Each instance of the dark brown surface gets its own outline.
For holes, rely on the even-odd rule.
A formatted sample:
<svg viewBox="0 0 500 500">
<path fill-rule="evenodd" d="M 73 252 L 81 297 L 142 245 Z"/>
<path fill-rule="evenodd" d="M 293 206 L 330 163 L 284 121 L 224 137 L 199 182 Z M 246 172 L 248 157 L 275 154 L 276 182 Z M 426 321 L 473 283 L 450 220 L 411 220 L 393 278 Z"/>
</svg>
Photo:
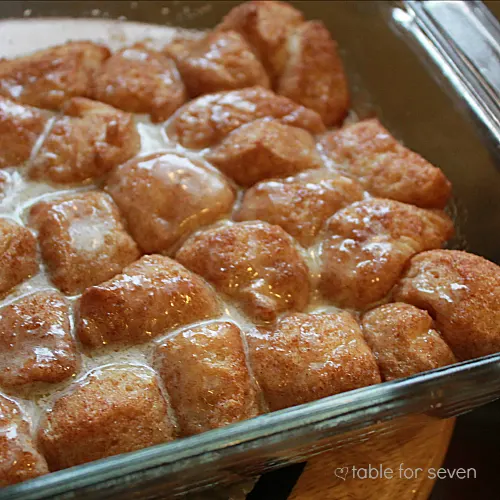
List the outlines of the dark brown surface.
<svg viewBox="0 0 500 500">
<path fill-rule="evenodd" d="M 476 472 L 476 479 L 437 479 L 428 500 L 484 500 L 498 498 L 498 449 L 500 445 L 497 429 L 500 416 L 500 400 L 462 416 L 457 419 L 453 435 L 444 460 L 442 467 L 447 469 L 474 468 Z M 246 500 L 289 500 L 292 492 L 302 476 L 307 472 L 307 463 L 302 463 L 269 473 L 261 477 Z M 327 478 L 331 460 L 323 463 L 322 474 Z M 326 500 L 320 486 L 321 482 L 317 480 L 319 494 L 313 500 Z M 380 500 L 380 494 L 376 493 L 372 496 L 365 496 L 362 500 Z M 406 496 L 400 495 L 398 500 L 407 500 Z M 431 442 L 427 441 L 427 447 L 433 446 Z M 407 493 L 411 495 L 411 489 L 406 489 Z M 295 500 L 301 500 L 300 496 L 295 496 Z M 393 500 L 397 497 L 389 497 Z"/>
<path fill-rule="evenodd" d="M 404 426 L 393 435 L 384 435 L 337 449 L 309 461 L 302 475 L 295 486 L 288 500 L 427 500 L 435 481 L 434 471 L 441 467 L 454 428 L 454 419 L 438 420 L 419 415 L 409 427 Z M 358 472 L 354 472 L 356 466 Z"/>
<path fill-rule="evenodd" d="M 500 19 L 500 1 L 498 0 L 485 0 L 484 2 L 485 4 L 496 17 L 498 19 Z"/>
<path fill-rule="evenodd" d="M 450 479 L 438 480 L 429 500 L 482 500 L 498 498 L 498 467 L 499 463 L 498 452 L 500 445 L 500 439 L 498 431 L 498 424 L 500 417 L 500 401 L 497 401 L 458 418 L 454 434 L 447 453 L 443 466 L 451 469 L 460 467 L 465 468 L 475 468 L 477 473 L 476 479 L 468 479 L 464 480 Z"/>
</svg>

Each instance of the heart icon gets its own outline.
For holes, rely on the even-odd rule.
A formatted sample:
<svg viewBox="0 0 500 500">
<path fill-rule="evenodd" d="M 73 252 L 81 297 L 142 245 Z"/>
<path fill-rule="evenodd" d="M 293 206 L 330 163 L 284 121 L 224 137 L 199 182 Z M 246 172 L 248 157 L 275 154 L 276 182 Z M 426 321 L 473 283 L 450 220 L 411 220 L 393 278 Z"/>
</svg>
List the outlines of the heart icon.
<svg viewBox="0 0 500 500">
<path fill-rule="evenodd" d="M 349 468 L 347 467 L 340 467 L 335 469 L 335 476 L 345 481 L 347 476 L 349 472 Z"/>
</svg>

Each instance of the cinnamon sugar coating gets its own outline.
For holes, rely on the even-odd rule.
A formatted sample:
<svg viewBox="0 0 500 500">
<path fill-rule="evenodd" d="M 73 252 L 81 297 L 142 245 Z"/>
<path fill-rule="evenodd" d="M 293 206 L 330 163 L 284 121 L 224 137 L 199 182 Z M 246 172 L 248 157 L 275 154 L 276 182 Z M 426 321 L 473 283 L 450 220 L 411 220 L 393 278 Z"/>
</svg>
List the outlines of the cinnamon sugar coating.
<svg viewBox="0 0 500 500">
<path fill-rule="evenodd" d="M 260 87 L 251 87 L 239 90 L 220 92 L 203 96 L 188 103 L 177 112 L 167 129 L 168 135 L 185 147 L 199 149 L 214 145 L 222 140 L 231 132 L 241 126 L 261 118 L 274 118 L 287 125 L 303 129 L 313 134 L 322 133 L 325 129 L 320 116 L 315 112 L 297 104 L 285 97 L 279 96 L 267 89 Z"/>
<path fill-rule="evenodd" d="M 309 297 L 309 280 L 308 269 L 302 257 L 295 247 L 291 238 L 282 228 L 258 221 L 238 223 L 204 231 L 190 238 L 176 254 L 176 259 L 188 268 L 202 276 L 214 285 L 217 290 L 236 300 L 245 312 L 253 318 L 259 320 L 273 320 L 279 313 L 291 310 L 302 310 L 306 307 Z"/>
<path fill-rule="evenodd" d="M 33 148 L 37 140 L 43 132 L 48 120 L 48 114 L 30 106 L 22 105 L 11 100 L 0 96 L 0 168 L 23 165 L 30 158 Z"/>
<path fill-rule="evenodd" d="M 30 54 L 12 59 L 0 59 L 0 94 L 21 103 L 48 109 L 61 109 L 67 100 L 73 97 L 88 96 L 94 74 L 111 53 L 106 47 L 89 41 L 73 41 L 64 44 L 40 50 Z"/>
<path fill-rule="evenodd" d="M 120 213 L 110 196 L 98 191 L 89 191 L 82 194 L 71 195 L 49 201 L 42 201 L 33 206 L 30 213 L 31 223 L 39 229 L 38 237 L 43 258 L 46 264 L 53 283 L 66 294 L 74 295 L 81 292 L 87 287 L 98 284 L 113 277 L 127 265 L 139 258 L 140 252 L 135 242 L 125 230 Z"/>
<path fill-rule="evenodd" d="M 303 23 L 305 19 L 302 13 L 286 2 L 274 1 L 248 1 L 242 3 L 231 10 L 217 27 L 215 31 L 235 31 L 241 34 L 252 47 L 268 71 L 274 84 L 282 72 L 286 61 L 286 44 L 290 32 Z"/>
<path fill-rule="evenodd" d="M 365 339 L 375 356 L 382 376 L 385 381 L 401 378 L 455 363 L 456 359 L 451 350 L 435 328 L 432 319 L 427 312 L 410 305 L 402 303 L 392 303 L 380 306 L 366 313 L 362 319 L 362 328 Z"/>
<path fill-rule="evenodd" d="M 451 195 L 451 184 L 441 170 L 435 167 L 422 157 L 399 143 L 381 124 L 377 119 L 369 119 L 327 133 L 320 142 L 323 149 L 339 171 L 360 181 L 366 189 L 376 196 L 392 199 L 426 208 L 444 208 Z"/>
<path fill-rule="evenodd" d="M 363 338 L 360 328 L 353 316 L 346 312 L 339 313 L 307 314 L 290 314 L 283 317 L 273 326 L 259 328 L 247 334 L 251 365 L 271 411 L 301 404 L 318 399 L 380 382 L 380 376 L 375 359 Z"/>
<path fill-rule="evenodd" d="M 363 198 L 363 190 L 357 182 L 349 178 L 337 174 L 326 169 L 316 169 L 283 179 L 272 179 L 260 182 L 256 184 L 245 192 L 240 208 L 234 215 L 235 220 L 241 221 L 248 220 L 261 220 L 281 226 L 303 246 L 308 246 L 312 244 L 328 218 L 340 209 L 353 202 Z"/>
<path fill-rule="evenodd" d="M 9 219 L 0 218 L 0 297 L 28 278 L 38 273 L 39 267 L 37 260 L 36 238 L 30 230 Z"/>
<path fill-rule="evenodd" d="M 172 45 L 166 47 L 166 52 L 175 60 L 181 76 L 190 95 L 194 97 L 204 94 L 255 86 L 270 88 L 269 78 L 263 66 L 243 37 L 234 31 L 220 32 L 214 31 L 199 40 L 174 41 Z"/>
<path fill-rule="evenodd" d="M 158 255 L 147 255 L 125 268 L 122 273 L 103 283 L 86 289 L 79 302 L 79 319 L 77 323 L 77 334 L 81 342 L 92 347 L 96 347 L 111 343 L 132 344 L 142 343 L 180 326 L 219 316 L 221 311 L 218 297 L 201 278 L 170 258 Z"/>
<path fill-rule="evenodd" d="M 175 427 L 169 415 L 169 406 L 161 391 L 157 376 L 149 369 L 136 365 L 115 365 L 93 371 L 83 379 L 73 385 L 67 393 L 59 397 L 42 419 L 38 433 L 38 443 L 46 458 L 51 471 L 58 470 L 115 455 L 132 451 L 172 440 L 175 435 Z"/>
<path fill-rule="evenodd" d="M 137 158 L 118 167 L 109 177 L 106 188 L 124 215 L 131 233 L 141 248 L 146 252 L 165 252 L 191 233 L 203 226 L 214 222 L 230 213 L 235 197 L 235 192 L 223 176 L 210 169 L 199 160 L 194 160 L 180 153 L 157 153 Z"/>
<path fill-rule="evenodd" d="M 84 98 L 72 98 L 64 107 L 65 116 L 58 117 L 34 159 L 29 172 L 31 179 L 44 180 L 55 183 L 80 183 L 103 176 L 116 166 L 137 154 L 140 148 L 140 138 L 132 116 L 105 104 Z"/>
<path fill-rule="evenodd" d="M 316 149 L 314 139 L 308 132 L 303 129 L 282 124 L 278 120 L 260 119 L 240 127 L 232 132 L 218 145 L 206 154 L 205 158 L 237 183 L 243 186 L 251 186 L 256 183 L 267 178 L 288 176 L 304 170 L 322 167 L 322 161 Z"/>
<path fill-rule="evenodd" d="M 39 382 L 50 383 L 57 383 L 67 379 L 75 374 L 79 365 L 76 347 L 70 332 L 70 319 L 71 311 L 68 303 L 59 293 L 52 291 L 42 291 L 24 297 L 0 309 L 0 386 L 13 391 L 28 387 L 32 384 Z"/>
<path fill-rule="evenodd" d="M 191 435 L 227 425 L 256 416 L 259 412 L 256 393 L 247 366 L 240 330 L 235 324 L 227 322 L 212 322 L 184 330 L 162 342 L 156 349 L 155 363 L 167 390 L 183 435 Z"/>
<path fill-rule="evenodd" d="M 161 122 L 165 120 L 179 107 L 185 102 L 187 97 L 184 84 L 180 77 L 174 62 L 164 54 L 149 48 L 140 42 L 129 47 L 125 47 L 112 55 L 101 67 L 94 77 L 91 94 L 94 99 L 102 101 L 115 107 L 132 113 L 146 113 L 150 115 L 153 122 Z"/>
<path fill-rule="evenodd" d="M 394 296 L 396 300 L 409 303 L 428 311 L 433 318 L 438 329 L 458 359 L 463 360 L 500 352 L 500 267 L 494 263 L 476 255 L 461 251 L 451 250 L 434 250 L 421 253 L 412 258 L 405 272 L 395 290 Z"/>
<path fill-rule="evenodd" d="M 336 125 L 342 122 L 347 114 L 349 106 L 349 93 L 347 81 L 342 62 L 338 53 L 337 44 L 332 38 L 330 33 L 323 23 L 319 21 L 309 21 L 302 24 L 289 34 L 286 45 L 286 62 L 276 88 L 278 94 L 285 96 L 302 105 L 319 113 L 327 126 Z"/>
<path fill-rule="evenodd" d="M 326 237 L 322 244 L 322 271 L 320 287 L 325 296 L 341 307 L 364 308 L 382 299 L 388 294 L 399 278 L 407 261 L 416 253 L 426 250 L 440 247 L 453 235 L 453 223 L 444 212 L 422 209 L 414 206 L 391 200 L 373 198 L 356 202 L 333 215 L 326 223 Z"/>
<path fill-rule="evenodd" d="M 10 399 L 0 395 L 0 487 L 3 487 L 37 477 L 46 474 L 48 470 L 47 464 L 44 458 L 39 452 L 33 442 L 31 436 L 29 424 L 19 405 Z"/>
</svg>

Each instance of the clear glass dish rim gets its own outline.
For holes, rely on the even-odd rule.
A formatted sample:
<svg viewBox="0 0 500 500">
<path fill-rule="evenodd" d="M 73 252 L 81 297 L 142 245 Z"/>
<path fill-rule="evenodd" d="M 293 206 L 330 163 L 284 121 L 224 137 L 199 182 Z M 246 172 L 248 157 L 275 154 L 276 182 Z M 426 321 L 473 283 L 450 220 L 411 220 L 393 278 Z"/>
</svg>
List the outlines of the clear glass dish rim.
<svg viewBox="0 0 500 500">
<path fill-rule="evenodd" d="M 260 447 L 266 441 L 271 442 L 285 433 L 289 437 L 291 433 L 308 428 L 311 433 L 320 427 L 334 429 L 331 435 L 337 435 L 405 415 L 426 412 L 440 406 L 439 390 L 455 383 L 471 381 L 480 376 L 499 375 L 494 371 L 500 371 L 500 353 L 448 366 L 402 379 L 371 386 L 328 397 L 309 403 L 266 414 L 222 428 L 140 450 L 107 458 L 56 472 L 1 489 L 0 499 L 38 499 L 51 498 L 78 488 L 91 486 L 157 467 L 178 464 L 178 471 L 191 467 L 193 458 L 204 456 L 203 464 L 209 465 L 223 452 L 226 458 L 248 450 L 248 446 Z M 490 393 L 500 398 L 500 377 L 497 386 Z"/>
<path fill-rule="evenodd" d="M 215 462 L 223 453 L 226 458 L 243 453 L 252 448 L 257 449 L 269 443 L 284 441 L 295 433 L 306 432 L 312 433 L 320 429 L 328 429 L 331 435 L 338 435 L 376 423 L 415 413 L 425 413 L 438 408 L 444 398 L 440 389 L 468 383 L 474 385 L 475 378 L 488 377 L 492 382 L 480 394 L 484 397 L 489 394 L 491 400 L 500 397 L 500 353 L 452 365 L 403 379 L 372 386 L 332 396 L 306 404 L 259 416 L 252 419 L 201 434 L 129 453 L 115 456 L 52 473 L 8 487 L 0 489 L 0 500 L 14 498 L 19 500 L 46 499 L 78 489 L 97 485 L 143 471 L 164 466 L 176 467 L 176 471 L 185 470 L 202 461 L 208 465 Z M 416 5 L 414 1 L 394 2 L 394 6 L 405 8 Z M 463 393 L 462 401 L 471 401 L 471 394 Z M 474 2 L 476 8 L 484 8 L 481 2 Z M 481 85 L 476 85 L 473 90 L 477 92 Z"/>
</svg>

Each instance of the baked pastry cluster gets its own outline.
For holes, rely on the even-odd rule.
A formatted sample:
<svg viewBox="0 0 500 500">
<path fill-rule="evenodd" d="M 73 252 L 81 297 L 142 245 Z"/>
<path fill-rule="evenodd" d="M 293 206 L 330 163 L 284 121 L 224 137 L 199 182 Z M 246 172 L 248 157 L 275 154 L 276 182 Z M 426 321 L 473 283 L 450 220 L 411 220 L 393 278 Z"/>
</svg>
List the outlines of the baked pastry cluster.
<svg viewBox="0 0 500 500">
<path fill-rule="evenodd" d="M 288 3 L 251 1 L 234 8 L 214 30 L 198 38 L 177 37 L 161 51 L 141 42 L 114 52 L 94 42 L 71 42 L 11 60 L 0 60 L 0 207 L 11 207 L 14 194 L 22 203 L 0 216 L 0 409 L 0 483 L 1 487 L 53 471 L 210 430 L 272 411 L 500 351 L 500 267 L 478 256 L 442 248 L 453 234 L 453 222 L 444 210 L 452 188 L 442 171 L 398 142 L 375 118 L 342 125 L 349 108 L 348 87 L 335 41 L 321 22 L 307 20 Z M 160 137 L 161 147 L 151 149 L 150 131 Z"/>
</svg>

